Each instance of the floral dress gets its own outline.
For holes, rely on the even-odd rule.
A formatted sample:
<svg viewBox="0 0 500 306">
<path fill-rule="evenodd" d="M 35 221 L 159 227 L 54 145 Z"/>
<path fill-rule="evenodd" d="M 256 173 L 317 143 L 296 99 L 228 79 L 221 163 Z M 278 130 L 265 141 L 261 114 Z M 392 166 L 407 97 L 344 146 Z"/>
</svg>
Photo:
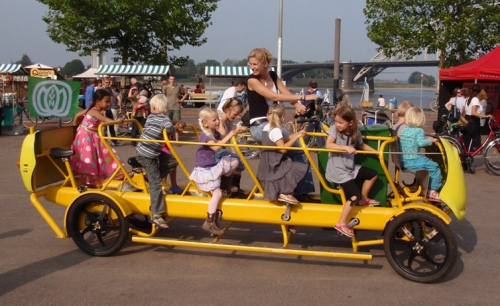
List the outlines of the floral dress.
<svg viewBox="0 0 500 306">
<path fill-rule="evenodd" d="M 79 176 L 87 184 L 99 184 L 108 179 L 118 166 L 108 150 L 99 137 L 98 131 L 98 127 L 101 122 L 96 118 L 91 116 L 87 113 L 85 114 L 81 124 L 77 129 L 75 139 L 72 145 L 75 154 L 71 156 L 70 162 L 72 170 L 75 176 Z M 119 155 L 112 149 L 118 160 L 123 164 Z M 97 108 L 92 108 L 96 110 Z"/>
</svg>

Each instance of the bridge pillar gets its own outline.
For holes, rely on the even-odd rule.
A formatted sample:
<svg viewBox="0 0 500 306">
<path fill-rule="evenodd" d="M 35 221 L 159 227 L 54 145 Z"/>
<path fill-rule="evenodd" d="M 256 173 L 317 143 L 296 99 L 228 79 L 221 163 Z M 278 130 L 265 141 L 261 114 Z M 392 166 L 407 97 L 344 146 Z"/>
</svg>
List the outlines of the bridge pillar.
<svg viewBox="0 0 500 306">
<path fill-rule="evenodd" d="M 353 84 L 353 79 L 355 74 L 354 74 L 352 69 L 352 65 L 348 64 L 343 64 L 342 67 L 342 84 L 341 88 L 345 90 L 346 92 L 351 91 L 354 89 Z"/>
</svg>

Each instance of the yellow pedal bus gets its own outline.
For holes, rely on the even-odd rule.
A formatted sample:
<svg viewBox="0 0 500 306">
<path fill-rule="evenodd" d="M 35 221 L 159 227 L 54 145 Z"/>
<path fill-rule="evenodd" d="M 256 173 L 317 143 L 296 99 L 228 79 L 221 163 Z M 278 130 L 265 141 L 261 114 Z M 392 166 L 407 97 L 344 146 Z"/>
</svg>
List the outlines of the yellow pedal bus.
<svg viewBox="0 0 500 306">
<path fill-rule="evenodd" d="M 205 248 L 225 250 L 365 260 L 371 260 L 373 255 L 359 251 L 362 247 L 382 245 L 390 265 L 403 277 L 416 282 L 427 283 L 439 281 L 453 269 L 457 258 L 457 243 L 449 225 L 452 220 L 452 214 L 459 220 L 465 218 L 466 191 L 463 173 L 458 153 L 450 143 L 442 139 L 424 153 L 440 165 L 444 184 L 440 194 L 443 203 L 432 202 L 426 199 L 428 176 L 426 171 L 402 174 L 399 162 L 398 147 L 396 139 L 385 126 L 362 127 L 365 141 L 378 151 L 358 151 L 357 162 L 378 170 L 379 177 L 369 196 L 382 202 L 382 207 L 354 207 L 349 217 L 355 236 L 351 239 L 352 251 L 341 252 L 299 248 L 290 248 L 289 243 L 293 236 L 293 227 L 333 228 L 340 216 L 345 198 L 343 191 L 325 180 L 324 171 L 329 150 L 321 148 L 307 148 L 301 138 L 301 148 L 287 148 L 304 151 L 320 184 L 320 192 L 312 195 L 322 203 L 303 203 L 295 205 L 270 201 L 263 197 L 263 189 L 249 163 L 242 155 L 242 149 L 252 145 L 230 144 L 240 156 L 248 171 L 244 175 L 253 181 L 253 188 L 245 199 L 222 197 L 217 222 L 223 222 L 225 233 L 236 222 L 278 225 L 281 229 L 284 244 L 280 247 L 268 247 L 258 243 L 258 237 L 243 237 L 257 240 L 252 246 L 224 242 L 224 235 L 216 237 L 209 243 L 187 239 L 168 238 L 169 232 L 162 233 L 163 238 L 157 236 L 159 229 L 150 224 L 145 228 L 136 226 L 146 222 L 137 216 L 150 216 L 150 197 L 148 193 L 147 178 L 140 167 L 120 166 L 108 180 L 99 186 L 89 187 L 72 174 L 68 158 L 74 153 L 71 149 L 75 131 L 75 127 L 66 127 L 29 133 L 23 143 L 19 166 L 26 189 L 32 194 L 29 199 L 59 238 L 71 237 L 79 248 L 90 255 L 99 256 L 109 256 L 119 251 L 128 240 L 130 232 L 132 242 L 161 245 Z M 181 195 L 165 194 L 166 216 L 172 228 L 177 218 L 204 219 L 210 195 L 199 190 L 192 181 L 188 181 Z M 198 142 L 163 140 L 179 163 L 180 172 L 188 178 L 190 173 L 174 144 L 193 147 L 193 155 Z M 42 203 L 42 198 L 65 208 L 62 228 Z M 377 238 L 361 240 L 359 233 L 363 231 L 377 231 Z M 103 145 L 111 151 L 108 142 L 112 138 L 101 135 Z M 189 126 L 183 132 L 199 135 L 194 126 Z M 403 175 L 407 181 L 410 175 L 414 178 L 411 184 L 404 182 Z M 238 231 L 230 234 L 245 235 L 245 232 Z M 308 133 L 312 136 L 326 135 L 319 133 Z M 332 235 L 333 231 L 325 231 L 323 235 Z M 124 179 L 115 179 L 123 173 Z M 165 191 L 169 188 L 164 180 Z M 103 127 L 113 123 L 103 123 Z"/>
</svg>

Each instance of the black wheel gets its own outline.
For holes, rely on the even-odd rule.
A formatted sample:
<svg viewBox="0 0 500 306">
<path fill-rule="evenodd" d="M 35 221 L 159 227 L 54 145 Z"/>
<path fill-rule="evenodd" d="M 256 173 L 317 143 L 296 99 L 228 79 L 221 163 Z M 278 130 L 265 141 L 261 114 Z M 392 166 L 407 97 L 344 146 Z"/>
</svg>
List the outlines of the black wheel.
<svg viewBox="0 0 500 306">
<path fill-rule="evenodd" d="M 486 150 L 484 154 L 484 158 L 487 169 L 493 174 L 498 175 L 500 176 L 500 138 L 497 138 L 487 146 Z"/>
<path fill-rule="evenodd" d="M 150 220 L 150 216 L 144 215 L 131 215 L 127 217 L 130 226 L 137 229 L 141 230 L 146 229 L 151 229 L 152 227 L 152 223 L 148 220 Z"/>
<path fill-rule="evenodd" d="M 449 227 L 442 220 L 428 212 L 422 211 L 407 211 L 397 217 L 386 226 L 384 237 L 384 250 L 390 264 L 399 275 L 409 280 L 422 283 L 430 283 L 437 282 L 448 274 L 453 268 L 457 259 L 457 244 L 454 236 Z"/>
<path fill-rule="evenodd" d="M 117 205 L 110 200 L 102 196 L 96 195 L 88 195 L 80 198 L 72 204 L 68 214 L 67 228 L 69 234 L 72 238 L 77 246 L 83 251 L 94 256 L 109 256 L 120 250 L 127 241 L 129 225 L 128 221 L 123 215 Z"/>
</svg>

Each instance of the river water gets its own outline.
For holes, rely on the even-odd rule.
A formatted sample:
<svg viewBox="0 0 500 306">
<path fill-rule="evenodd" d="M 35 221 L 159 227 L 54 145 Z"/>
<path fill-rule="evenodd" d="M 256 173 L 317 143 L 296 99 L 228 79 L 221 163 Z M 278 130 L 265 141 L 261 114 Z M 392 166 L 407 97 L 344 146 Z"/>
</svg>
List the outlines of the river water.
<svg viewBox="0 0 500 306">
<path fill-rule="evenodd" d="M 375 93 L 370 93 L 369 100 L 373 102 L 375 106 L 376 102 L 380 95 L 383 95 L 387 104 L 388 104 L 390 99 L 397 99 L 398 104 L 404 101 L 411 101 L 414 105 L 422 108 L 427 109 L 430 101 L 435 99 L 435 90 L 424 90 L 420 91 L 419 89 L 381 89 L 374 92 Z M 353 106 L 357 106 L 360 101 L 362 93 L 350 93 L 348 94 L 351 99 Z M 292 93 L 298 94 L 300 91 L 300 89 L 291 89 Z M 330 91 L 330 102 L 334 101 L 331 90 Z M 318 89 L 324 94 L 327 89 Z"/>
</svg>

